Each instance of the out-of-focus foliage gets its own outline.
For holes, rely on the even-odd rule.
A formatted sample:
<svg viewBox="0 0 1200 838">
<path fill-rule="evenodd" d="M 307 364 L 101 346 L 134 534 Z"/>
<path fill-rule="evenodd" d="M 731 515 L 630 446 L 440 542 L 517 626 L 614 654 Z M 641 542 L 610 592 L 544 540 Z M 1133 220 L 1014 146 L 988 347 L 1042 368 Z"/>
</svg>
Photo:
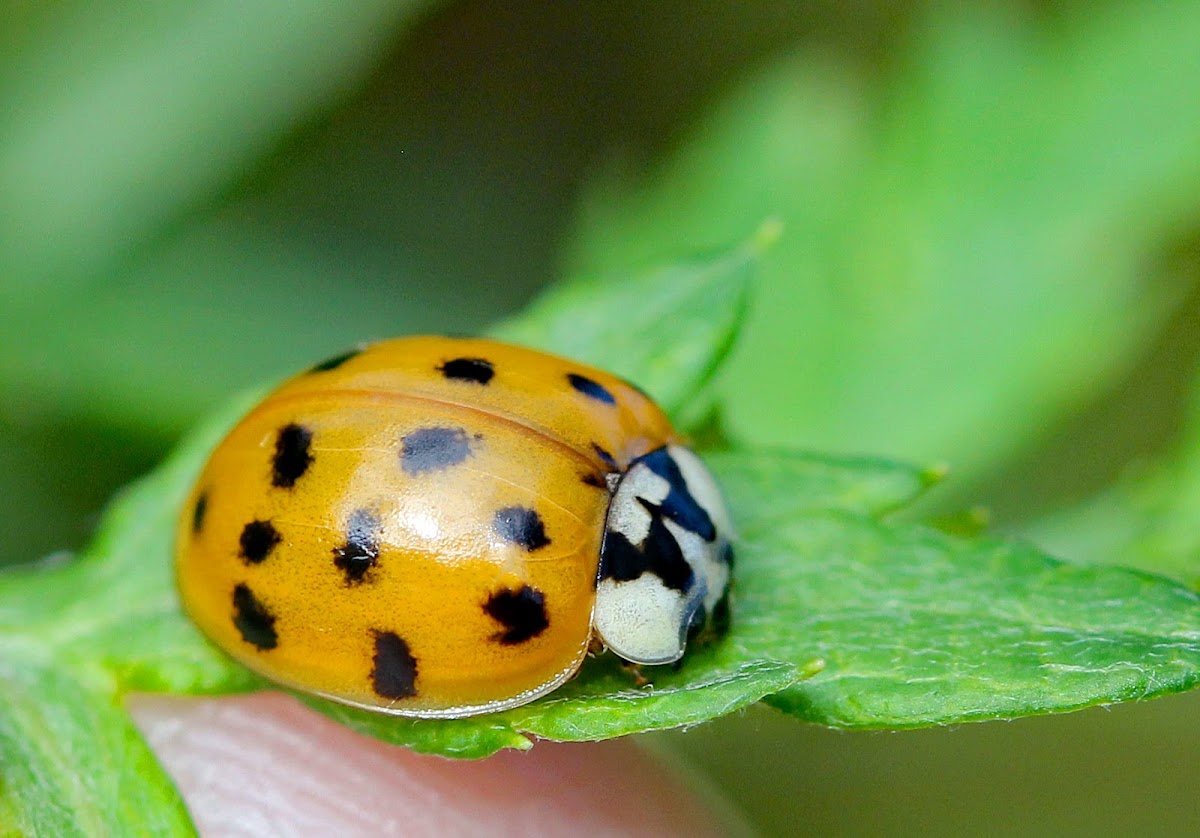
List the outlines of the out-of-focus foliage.
<svg viewBox="0 0 1200 838">
<path fill-rule="evenodd" d="M 11 9 L 0 42 L 0 92 L 9 118 L 0 145 L 0 272 L 7 277 L 2 298 L 11 305 L 23 292 L 57 290 L 64 293 L 113 264 L 128 244 L 155 235 L 157 225 L 222 191 L 299 121 L 344 95 L 413 14 L 428 4 L 419 0 L 367 0 L 343 6 L 310 1 L 226 3 L 208 1 L 159 3 L 151 8 L 132 2 L 51 4 Z"/>
<path fill-rule="evenodd" d="M 894 46 L 896 65 L 885 78 L 866 77 L 843 57 L 803 47 L 726 91 L 680 146 L 648 172 L 614 166 L 588 195 L 573 259 L 576 267 L 603 269 L 751 226 L 760 216 L 779 216 L 787 232 L 767 261 L 762 292 L 743 346 L 727 371 L 728 425 L 743 438 L 841 451 L 884 451 L 917 461 L 946 459 L 970 479 L 1039 437 L 1056 417 L 1086 401 L 1128 369 L 1179 289 L 1157 287 L 1145 273 L 1157 253 L 1200 209 L 1200 7 L 1193 3 L 1101 6 L 1071 19 L 1035 22 L 1014 9 L 996 5 L 941 6 L 922 14 Z"/>
<path fill-rule="evenodd" d="M 347 95 L 401 29 L 426 3 L 415 0 L 372 0 L 343 6 L 309 2 L 165 3 L 148 10 L 137 4 L 67 4 L 23 9 L 19 26 L 6 25 L 0 70 L 0 94 L 6 118 L 0 136 L 0 319 L 6 350 L 0 354 L 0 381 L 37 405 L 165 433 L 221 395 L 220 381 L 245 360 L 229 357 L 239 334 L 240 351 L 253 356 L 263 350 L 252 336 L 306 319 L 349 320 L 357 310 L 341 293 L 326 293 L 353 276 L 337 267 L 335 253 L 307 253 L 298 245 L 245 234 L 213 202 L 296 127 Z M 216 219 L 203 219 L 165 248 L 154 244 L 172 227 L 205 207 L 215 207 Z M 224 353 L 205 352 L 213 322 L 229 337 Z M 186 358 L 162 351 L 173 345 L 191 347 Z M 310 283 L 300 294 L 297 279 Z"/>
<path fill-rule="evenodd" d="M 1061 556 L 1082 563 L 1101 563 L 1137 568 L 1176 579 L 1200 591 L 1200 398 L 1193 399 L 1191 420 L 1185 436 L 1169 461 L 1128 474 L 1125 479 L 1086 502 L 1050 515 L 1026 528 L 1026 534 Z"/>
</svg>

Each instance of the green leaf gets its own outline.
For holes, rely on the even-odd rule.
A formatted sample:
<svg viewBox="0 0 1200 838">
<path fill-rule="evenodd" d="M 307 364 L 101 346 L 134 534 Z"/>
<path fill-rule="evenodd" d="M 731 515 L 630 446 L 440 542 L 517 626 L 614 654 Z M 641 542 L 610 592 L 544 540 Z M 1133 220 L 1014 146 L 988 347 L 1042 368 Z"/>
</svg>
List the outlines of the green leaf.
<svg viewBox="0 0 1200 838">
<path fill-rule="evenodd" d="M 627 377 L 652 395 L 669 414 L 674 415 L 702 388 L 725 359 L 745 318 L 751 275 L 778 233 L 776 224 L 767 223 L 751 241 L 737 249 L 711 257 L 667 266 L 627 278 L 573 282 L 552 287 L 520 316 L 491 330 L 494 337 L 574 358 Z"/>
<path fill-rule="evenodd" d="M 710 453 L 705 459 L 719 476 L 722 488 L 729 501 L 734 520 L 743 528 L 753 521 L 757 527 L 769 521 L 786 522 L 801 513 L 821 509 L 839 509 L 867 516 L 880 516 L 910 504 L 945 476 L 945 468 L 922 469 L 875 458 L 839 458 L 779 449 L 765 449 Z"/>
<path fill-rule="evenodd" d="M 0 639 L 0 834 L 42 836 L 156 835 L 161 836 L 190 836 L 195 834 L 183 802 L 126 714 L 105 688 L 105 678 L 91 671 L 92 678 L 83 681 L 38 650 Z"/>
<path fill-rule="evenodd" d="M 613 165 L 583 200 L 571 266 L 595 273 L 689 244 L 723 241 L 765 216 L 781 218 L 785 235 L 765 256 L 746 336 L 720 381 L 730 431 L 741 440 L 838 452 L 880 451 L 907 461 L 951 461 L 960 477 L 975 479 L 1120 378 L 1172 304 L 1178 289 L 1148 284 L 1146 264 L 1200 213 L 1200 85 L 1200 6 L 1187 1 L 1155 4 L 1104 4 L 1054 22 L 1025 19 L 1013 4 L 928 4 L 905 36 L 888 45 L 895 59 L 881 86 L 867 88 L 868 69 L 830 50 L 798 52 L 749 75 L 704 115 L 678 146 L 653 166 Z"/>
<path fill-rule="evenodd" d="M 786 660 L 820 656 L 827 664 L 820 675 L 766 699 L 769 704 L 810 721 L 845 728 L 899 728 L 1064 711 L 1097 704 L 1152 697 L 1192 688 L 1200 679 L 1200 597 L 1166 579 L 1118 569 L 1077 567 L 1054 559 L 1025 544 L 985 539 L 958 539 L 924 527 L 886 524 L 852 512 L 815 508 L 782 521 L 769 511 L 757 517 L 752 506 L 742 507 L 739 524 L 748 535 L 740 546 L 737 576 L 737 619 L 756 624 L 754 634 L 735 629 L 731 639 L 747 657 L 769 653 Z M 776 482 L 774 492 L 787 491 L 784 483 Z"/>
<path fill-rule="evenodd" d="M 638 689 L 631 675 L 614 662 L 611 655 L 586 663 L 577 677 L 545 698 L 509 711 L 465 719 L 436 721 L 390 718 L 309 697 L 301 697 L 313 708 L 363 733 L 423 752 L 458 758 L 480 758 L 503 748 L 528 749 L 533 745 L 526 735 L 557 741 L 593 741 L 648 731 L 676 728 L 701 723 L 744 708 L 820 670 L 820 661 L 810 661 L 804 666 L 768 659 L 753 659 L 722 651 L 731 648 L 724 641 L 716 646 L 691 650 L 679 671 L 645 669 L 643 673 L 652 683 Z"/>
</svg>

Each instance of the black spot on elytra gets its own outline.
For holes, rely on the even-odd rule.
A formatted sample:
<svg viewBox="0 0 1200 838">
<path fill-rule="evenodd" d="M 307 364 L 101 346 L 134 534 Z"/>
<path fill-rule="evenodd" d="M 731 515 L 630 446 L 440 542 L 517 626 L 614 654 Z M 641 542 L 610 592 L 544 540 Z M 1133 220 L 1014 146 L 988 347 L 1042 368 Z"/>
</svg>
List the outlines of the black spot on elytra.
<svg viewBox="0 0 1200 838">
<path fill-rule="evenodd" d="M 665 524 L 661 508 L 638 497 L 639 503 L 650 513 L 651 521 L 647 537 L 641 545 L 633 545 L 623 533 L 613 530 L 606 530 L 601 555 L 600 578 L 609 578 L 618 582 L 635 580 L 647 571 L 658 576 L 666 587 L 683 592 L 689 591 L 694 582 L 694 572 L 684 557 L 680 546 Z"/>
<path fill-rule="evenodd" d="M 360 348 L 356 348 L 333 357 L 312 367 L 309 371 L 309 374 L 330 371 L 336 369 L 348 361 L 361 354 L 363 350 Z"/>
<path fill-rule="evenodd" d="M 392 699 L 408 698 L 416 695 L 415 681 L 417 674 L 418 664 L 405 640 L 393 632 L 375 631 L 375 648 L 371 678 L 374 691 L 382 697 Z"/>
<path fill-rule="evenodd" d="M 276 618 L 253 593 L 246 584 L 238 584 L 234 589 L 232 598 L 234 609 L 233 623 L 245 641 L 264 651 L 277 647 L 278 637 L 275 627 Z"/>
<path fill-rule="evenodd" d="M 377 563 L 379 552 L 378 532 L 380 525 L 378 517 L 368 510 L 360 509 L 353 512 L 349 518 L 345 543 L 333 549 L 335 565 L 343 571 L 347 585 L 362 583 L 366 575 Z"/>
<path fill-rule="evenodd" d="M 411 475 L 446 469 L 463 462 L 471 453 L 471 444 L 472 440 L 463 428 L 435 427 L 416 429 L 402 438 L 401 463 L 403 470 Z M 483 437 L 476 435 L 473 439 L 477 441 Z"/>
<path fill-rule="evenodd" d="M 437 368 L 447 379 L 451 379 L 472 382 L 482 385 L 487 385 L 494 376 L 493 364 L 488 360 L 481 358 L 464 358 L 451 359 Z"/>
<path fill-rule="evenodd" d="M 276 440 L 275 450 L 272 460 L 272 485 L 281 488 L 292 488 L 300 477 L 304 475 L 313 460 L 310 451 L 313 435 L 311 430 L 300 425 L 293 423 L 285 426 L 279 430 Z"/>
<path fill-rule="evenodd" d="M 592 487 L 606 489 L 606 491 L 608 487 L 603 475 L 589 472 L 581 475 L 582 482 Z"/>
<path fill-rule="evenodd" d="M 544 547 L 551 543 L 545 532 L 544 524 L 536 510 L 527 507 L 513 506 L 500 509 L 495 514 L 493 522 L 493 531 L 507 542 L 521 546 L 527 551 L 534 551 Z"/>
<path fill-rule="evenodd" d="M 527 584 L 516 590 L 505 590 L 493 593 L 484 606 L 485 612 L 504 626 L 505 630 L 492 635 L 492 639 L 504 645 L 513 645 L 522 643 L 538 635 L 548 627 L 549 621 L 546 613 L 543 593 Z"/>
<path fill-rule="evenodd" d="M 262 562 L 281 541 L 281 536 L 277 529 L 268 521 L 254 520 L 244 526 L 239 541 L 240 549 L 239 556 L 250 564 L 257 564 Z"/>
<path fill-rule="evenodd" d="M 666 517 L 685 529 L 695 533 L 709 543 L 716 539 L 716 529 L 707 511 L 691 494 L 676 461 L 665 447 L 651 452 L 638 460 L 669 483 L 669 494 L 662 502 L 662 511 Z"/>
<path fill-rule="evenodd" d="M 202 492 L 195 501 L 192 512 L 192 531 L 194 535 L 199 534 L 203 527 L 206 515 L 208 503 L 208 492 Z"/>
<path fill-rule="evenodd" d="M 590 398 L 608 405 L 616 405 L 616 400 L 610 391 L 594 380 L 575 373 L 568 373 L 567 378 L 572 387 L 577 391 Z"/>
<path fill-rule="evenodd" d="M 612 454 L 593 441 L 592 447 L 596 454 L 605 464 L 611 472 L 616 472 L 621 470 L 619 465 L 616 461 Z"/>
</svg>

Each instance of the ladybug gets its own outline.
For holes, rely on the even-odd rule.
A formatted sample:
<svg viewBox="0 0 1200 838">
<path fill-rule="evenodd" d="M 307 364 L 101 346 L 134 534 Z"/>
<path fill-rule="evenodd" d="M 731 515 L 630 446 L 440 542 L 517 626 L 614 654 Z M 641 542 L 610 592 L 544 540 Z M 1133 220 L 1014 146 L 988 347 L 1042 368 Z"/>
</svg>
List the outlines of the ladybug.
<svg viewBox="0 0 1200 838">
<path fill-rule="evenodd" d="M 411 337 L 380 342 L 327 361 L 286 382 L 248 413 L 215 449 L 182 509 L 176 550 L 177 578 L 183 606 L 202 631 L 232 657 L 274 682 L 354 706 L 403 716 L 451 719 L 516 707 L 554 690 L 573 676 L 590 650 L 605 647 L 633 665 L 667 664 L 681 659 L 689 637 L 716 632 L 726 620 L 732 555 L 729 517 L 713 477 L 655 404 L 635 386 L 613 375 L 553 355 L 489 340 Z"/>
</svg>

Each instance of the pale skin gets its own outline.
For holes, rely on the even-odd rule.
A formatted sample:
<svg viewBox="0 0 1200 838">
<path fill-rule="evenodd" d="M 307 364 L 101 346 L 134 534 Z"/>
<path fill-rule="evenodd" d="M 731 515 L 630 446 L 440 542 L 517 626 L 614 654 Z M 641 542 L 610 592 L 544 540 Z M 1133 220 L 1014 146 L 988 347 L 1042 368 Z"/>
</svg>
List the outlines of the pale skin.
<svg viewBox="0 0 1200 838">
<path fill-rule="evenodd" d="M 482 761 L 457 761 L 421 755 L 356 734 L 276 692 L 205 700 L 138 695 L 129 702 L 134 718 L 183 794 L 202 836 L 233 836 L 608 835 L 749 835 L 747 827 L 712 789 L 700 793 L 631 739 L 583 744 L 540 743 L 526 753 L 504 752 Z"/>
</svg>

